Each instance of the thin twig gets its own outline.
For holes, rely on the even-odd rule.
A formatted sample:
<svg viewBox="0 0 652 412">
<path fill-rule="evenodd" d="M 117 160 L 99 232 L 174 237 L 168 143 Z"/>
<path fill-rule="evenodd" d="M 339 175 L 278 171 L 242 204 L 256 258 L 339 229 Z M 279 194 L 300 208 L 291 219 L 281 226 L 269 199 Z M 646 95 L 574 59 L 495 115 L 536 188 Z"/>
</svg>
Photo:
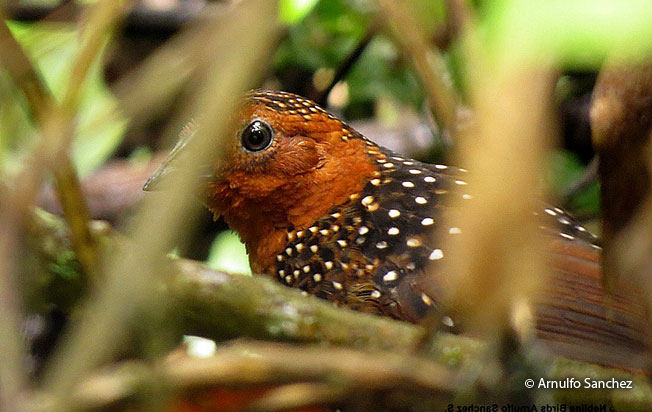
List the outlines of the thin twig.
<svg viewBox="0 0 652 412">
<path fill-rule="evenodd" d="M 21 394 L 24 393 L 27 383 L 27 378 L 24 366 L 24 350 L 20 332 L 20 313 L 18 301 L 19 292 L 16 286 L 17 278 L 14 260 L 22 242 L 21 235 L 25 218 L 30 204 L 35 195 L 42 171 L 39 167 L 40 162 L 36 161 L 33 168 L 28 165 L 16 179 L 16 190 L 1 194 L 4 201 L 0 206 L 0 269 L 0 337 L 0 398 L 8 411 L 17 411 Z M 25 96 L 38 117 L 46 105 L 40 82 L 20 46 L 15 40 L 5 22 L 3 20 L 0 24 L 0 62 L 17 84 L 23 87 Z"/>
<path fill-rule="evenodd" d="M 0 241 L 0 273 L 3 273 L 0 293 L 3 306 L 0 329 L 4 344 L 1 353 L 5 359 L 0 377 L 5 392 L 3 399 L 11 409 L 16 409 L 16 398 L 25 385 L 26 379 L 23 364 L 23 353 L 18 324 L 19 314 L 15 301 L 18 294 L 13 284 L 14 274 L 13 257 L 16 253 L 26 216 L 48 168 L 56 169 L 57 182 L 74 235 L 73 240 L 82 262 L 88 271 L 92 270 L 91 260 L 95 256 L 86 224 L 89 220 L 89 214 L 80 191 L 77 179 L 67 154 L 79 92 L 88 71 L 89 61 L 95 58 L 99 49 L 98 42 L 88 41 L 82 48 L 81 57 L 77 62 L 64 100 L 65 108 L 62 114 L 61 107 L 53 104 L 53 100 L 28 58 L 4 22 L 0 22 L 0 63 L 5 67 L 17 86 L 23 91 L 35 120 L 40 124 L 43 134 L 40 143 L 34 150 L 28 163 L 16 179 L 15 189 L 6 196 L 1 213 L 0 222 L 3 229 Z M 97 7 L 105 7 L 107 3 L 114 9 L 116 2 L 106 0 Z M 101 26 L 102 36 L 105 27 Z"/>
<path fill-rule="evenodd" d="M 72 229 L 72 238 L 74 247 L 81 264 L 89 275 L 95 271 L 96 253 L 95 246 L 91 243 L 87 225 L 90 220 L 90 213 L 81 192 L 80 185 L 69 156 L 66 151 L 68 144 L 59 144 L 45 141 L 40 145 L 47 147 L 46 151 L 53 150 L 60 152 L 58 156 L 52 155 L 60 159 L 59 163 L 54 163 L 57 192 L 63 207 L 64 215 Z M 13 37 L 7 26 L 3 21 L 0 25 L 0 31 L 2 62 L 12 77 L 16 86 L 20 88 L 27 99 L 32 116 L 41 128 L 46 128 L 51 122 L 50 110 L 57 110 L 53 98 L 20 45 Z M 82 87 L 78 84 L 83 82 L 83 77 L 77 79 L 72 77 L 68 90 Z M 87 73 L 78 70 L 79 76 Z M 34 171 L 38 177 L 38 168 Z"/>
<path fill-rule="evenodd" d="M 581 176 L 563 191 L 561 196 L 563 205 L 567 207 L 571 202 L 573 198 L 597 181 L 599 157 L 595 155 L 584 171 Z"/>
<path fill-rule="evenodd" d="M 5 70 L 10 74 L 16 86 L 20 88 L 27 100 L 31 113 L 36 119 L 36 121 L 42 121 L 42 116 L 52 103 L 51 96 L 33 66 L 31 62 L 24 52 L 21 45 L 16 41 L 6 23 L 3 21 L 0 27 L 0 62 Z"/>
<path fill-rule="evenodd" d="M 82 191 L 80 182 L 69 157 L 66 157 L 65 161 L 61 162 L 54 172 L 56 190 L 63 214 L 71 230 L 71 238 L 76 255 L 85 272 L 89 278 L 96 278 L 98 258 L 97 245 L 94 244 L 88 226 L 92 218 Z"/>
<path fill-rule="evenodd" d="M 371 42 L 375 36 L 377 31 L 375 25 L 368 28 L 362 38 L 354 49 L 339 66 L 331 81 L 327 87 L 319 93 L 319 97 L 315 100 L 319 105 L 326 106 L 328 96 L 337 83 L 338 83 L 347 75 Z"/>
<path fill-rule="evenodd" d="M 95 61 L 107 39 L 111 37 L 114 28 L 120 18 L 131 6 L 132 1 L 101 1 L 89 9 L 89 14 L 81 33 L 81 42 L 75 62 L 70 72 L 69 83 L 61 102 L 61 108 L 65 111 L 75 111 L 79 101 L 79 98 L 92 64 Z"/>
<path fill-rule="evenodd" d="M 56 113 L 52 117 L 47 117 L 44 126 L 44 137 L 53 140 L 61 149 L 61 161 L 55 169 L 56 188 L 63 211 L 73 234 L 72 240 L 80 262 L 89 276 L 94 277 L 97 271 L 98 259 L 97 247 L 92 242 L 88 227 L 90 213 L 82 192 L 81 186 L 67 152 L 64 148 L 69 148 L 73 137 L 72 126 L 79 103 L 80 97 L 92 64 L 98 57 L 107 38 L 111 37 L 114 27 L 126 11 L 133 6 L 131 1 L 101 1 L 89 9 L 89 14 L 81 33 L 81 42 L 78 54 L 70 72 L 68 84 L 61 102 L 54 109 Z"/>
<path fill-rule="evenodd" d="M 454 141 L 457 136 L 458 128 L 458 117 L 457 113 L 459 99 L 453 86 L 451 76 L 447 69 L 443 56 L 436 50 L 428 47 L 424 35 L 420 30 L 420 26 L 413 15 L 412 16 L 404 3 L 391 0 L 377 0 L 397 41 L 410 57 L 425 87 L 427 97 L 434 117 L 440 125 L 443 131 L 449 135 Z"/>
</svg>

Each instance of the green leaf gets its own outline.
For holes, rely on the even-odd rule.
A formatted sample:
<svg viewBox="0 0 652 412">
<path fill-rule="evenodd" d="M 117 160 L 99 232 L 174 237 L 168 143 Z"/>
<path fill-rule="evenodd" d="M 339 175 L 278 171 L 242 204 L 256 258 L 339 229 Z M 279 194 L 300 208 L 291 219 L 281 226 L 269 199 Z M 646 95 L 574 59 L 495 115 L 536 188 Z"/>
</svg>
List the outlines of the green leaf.
<svg viewBox="0 0 652 412">
<path fill-rule="evenodd" d="M 318 2 L 318 0 L 279 0 L 279 18 L 282 23 L 292 25 L 299 22 L 313 9 Z"/>
</svg>

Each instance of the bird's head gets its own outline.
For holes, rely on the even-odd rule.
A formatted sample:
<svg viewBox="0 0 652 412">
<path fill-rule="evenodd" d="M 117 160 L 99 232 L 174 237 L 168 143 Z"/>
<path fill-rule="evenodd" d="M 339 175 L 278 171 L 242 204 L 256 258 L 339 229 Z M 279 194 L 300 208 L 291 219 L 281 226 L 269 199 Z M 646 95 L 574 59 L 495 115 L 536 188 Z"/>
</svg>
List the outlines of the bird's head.
<svg viewBox="0 0 652 412">
<path fill-rule="evenodd" d="M 222 214 L 231 228 L 239 233 L 250 254 L 271 255 L 271 249 L 276 249 L 289 228 L 307 227 L 333 207 L 346 201 L 350 195 L 359 191 L 374 173 L 376 167 L 364 150 L 371 144 L 357 132 L 311 101 L 290 93 L 271 91 L 252 91 L 236 112 L 235 131 L 228 135 L 226 154 L 208 168 L 208 180 L 203 200 L 216 218 Z M 149 189 L 174 168 L 172 160 L 167 160 L 147 183 L 145 189 Z M 182 148 L 189 137 L 185 137 L 170 154 L 173 159 Z"/>
</svg>

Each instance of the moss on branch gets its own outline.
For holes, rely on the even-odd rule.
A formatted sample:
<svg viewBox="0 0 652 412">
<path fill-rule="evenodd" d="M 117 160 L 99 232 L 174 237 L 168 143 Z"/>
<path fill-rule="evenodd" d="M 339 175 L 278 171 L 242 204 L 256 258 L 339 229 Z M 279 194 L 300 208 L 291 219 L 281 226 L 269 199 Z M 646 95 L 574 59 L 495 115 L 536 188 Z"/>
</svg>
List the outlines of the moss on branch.
<svg viewBox="0 0 652 412">
<path fill-rule="evenodd" d="M 402 354 L 413 353 L 415 344 L 424 332 L 419 326 L 347 310 L 281 285 L 268 278 L 235 275 L 209 269 L 196 261 L 178 260 L 169 265 L 169 273 L 161 276 L 161 285 L 151 285 L 160 290 L 160 298 L 169 301 L 174 319 L 169 322 L 178 328 L 177 333 L 198 335 L 220 341 L 236 338 L 253 338 L 263 340 L 335 345 L 368 351 L 386 351 Z M 28 238 L 30 249 L 25 255 L 27 301 L 32 309 L 55 303 L 70 307 L 81 297 L 86 282 L 71 251 L 67 228 L 61 219 L 37 210 L 32 216 Z M 652 387 L 644 377 L 591 364 L 546 355 L 542 369 L 546 379 L 559 379 L 570 377 L 583 380 L 586 376 L 596 380 L 622 379 L 634 381 L 632 390 L 577 390 L 537 391 L 534 398 L 549 399 L 565 403 L 613 404 L 617 410 L 652 410 Z M 474 371 L 471 375 L 481 376 L 487 368 L 486 344 L 479 340 L 463 336 L 440 333 L 434 339 L 427 357 L 450 370 Z M 91 226 L 91 233 L 106 245 L 112 237 L 114 243 L 129 242 L 112 235 L 105 224 L 94 222 Z M 507 382 L 521 386 L 523 382 L 505 381 L 496 376 L 490 386 Z M 52 293 L 53 284 L 59 292 Z"/>
</svg>

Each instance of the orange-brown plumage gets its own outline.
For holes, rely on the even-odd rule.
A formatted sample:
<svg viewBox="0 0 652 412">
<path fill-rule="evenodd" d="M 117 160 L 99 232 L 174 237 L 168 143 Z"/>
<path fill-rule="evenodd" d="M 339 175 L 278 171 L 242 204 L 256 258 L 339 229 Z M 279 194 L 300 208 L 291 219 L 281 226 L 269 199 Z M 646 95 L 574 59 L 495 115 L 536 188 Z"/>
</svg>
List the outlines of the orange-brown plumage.
<svg viewBox="0 0 652 412">
<path fill-rule="evenodd" d="M 256 273 L 269 275 L 284 283 L 320 297 L 358 310 L 415 322 L 436 305 L 442 286 L 433 284 L 433 277 L 424 276 L 426 268 L 441 277 L 440 264 L 447 256 L 446 244 L 463 235 L 460 228 L 453 226 L 443 227 L 452 202 L 473 198 L 466 189 L 465 170 L 441 165 L 429 165 L 399 155 L 374 143 L 310 101 L 289 93 L 258 91 L 251 93 L 237 114 L 238 123 L 225 157 L 215 164 L 207 188 L 206 205 L 216 216 L 221 215 L 246 245 L 252 269 Z M 601 286 L 601 251 L 594 236 L 562 210 L 542 204 L 541 210 L 533 211 L 541 223 L 541 235 L 548 238 L 550 281 L 536 303 L 537 337 L 561 354 L 634 369 L 649 355 L 646 308 L 635 291 L 623 288 L 609 298 Z"/>
<path fill-rule="evenodd" d="M 288 228 L 302 229 L 307 227 L 324 214 L 335 204 L 343 203 L 351 193 L 359 192 L 376 169 L 364 154 L 364 143 L 360 141 L 347 141 L 342 138 L 345 132 L 342 122 L 322 111 L 312 112 L 306 108 L 303 113 L 277 106 L 272 108 L 265 104 L 265 97 L 258 97 L 249 101 L 238 111 L 238 119 L 243 119 L 236 129 L 240 131 L 255 118 L 269 123 L 275 133 L 274 141 L 264 154 L 250 154 L 240 149 L 238 138 L 229 147 L 225 162 L 217 166 L 216 178 L 209 183 L 206 202 L 209 209 L 217 215 L 222 215 L 231 228 L 238 232 L 246 246 L 252 268 L 256 273 L 273 273 L 274 258 L 285 245 Z"/>
</svg>

